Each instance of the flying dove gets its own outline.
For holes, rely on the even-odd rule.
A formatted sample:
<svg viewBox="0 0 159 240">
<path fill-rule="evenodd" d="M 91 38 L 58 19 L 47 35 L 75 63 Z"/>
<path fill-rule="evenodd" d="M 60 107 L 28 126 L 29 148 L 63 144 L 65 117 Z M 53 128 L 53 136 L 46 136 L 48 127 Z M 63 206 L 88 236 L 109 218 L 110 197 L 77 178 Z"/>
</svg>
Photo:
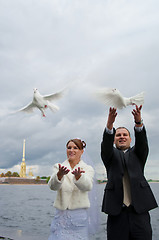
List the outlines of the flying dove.
<svg viewBox="0 0 159 240">
<path fill-rule="evenodd" d="M 34 91 L 33 95 L 33 99 L 31 103 L 30 103 L 26 106 L 18 110 L 18 112 L 20 111 L 24 111 L 30 113 L 28 112 L 33 112 L 34 109 L 37 108 L 41 111 L 43 117 L 47 117 L 45 115 L 45 110 L 48 108 L 52 111 L 54 112 L 60 109 L 59 108 L 59 107 L 50 102 L 52 101 L 61 98 L 63 95 L 63 91 L 48 95 L 46 95 L 42 96 L 38 90 L 36 89 L 38 88 L 34 88 L 33 91 Z"/>
<path fill-rule="evenodd" d="M 115 88 L 104 88 L 106 89 L 102 89 L 96 92 L 96 97 L 100 100 L 105 104 L 110 107 L 113 107 L 121 109 L 128 106 L 129 105 L 138 105 L 138 106 L 143 104 L 144 102 L 144 92 L 142 92 L 134 96 L 127 98 L 128 97 L 123 97 L 119 90 Z"/>
</svg>

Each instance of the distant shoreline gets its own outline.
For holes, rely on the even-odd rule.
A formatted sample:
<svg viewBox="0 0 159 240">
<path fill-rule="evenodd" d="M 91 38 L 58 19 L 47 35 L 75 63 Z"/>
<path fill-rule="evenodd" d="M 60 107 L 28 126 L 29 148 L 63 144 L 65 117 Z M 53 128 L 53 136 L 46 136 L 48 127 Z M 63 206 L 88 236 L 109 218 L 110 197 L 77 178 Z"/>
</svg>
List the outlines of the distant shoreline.
<svg viewBox="0 0 159 240">
<path fill-rule="evenodd" d="M 7 177 L 5 178 L 1 178 L 0 181 L 0 185 L 30 185 L 30 184 L 35 185 L 42 184 L 40 185 L 44 184 L 48 184 L 47 183 L 46 179 L 31 179 L 27 178 L 11 177 Z"/>
<path fill-rule="evenodd" d="M 9 240 L 13 240 L 13 239 L 6 237 L 8 238 L 0 236 L 0 239 Z"/>
<path fill-rule="evenodd" d="M 46 185 L 48 184 L 46 179 L 40 179 L 28 178 L 12 177 L 3 177 L 5 178 L 0 178 L 0 185 Z M 107 182 L 107 180 L 97 180 L 97 183 L 100 184 L 106 184 Z M 159 180 L 153 180 L 149 179 L 148 181 L 147 179 L 148 183 L 159 183 Z"/>
</svg>

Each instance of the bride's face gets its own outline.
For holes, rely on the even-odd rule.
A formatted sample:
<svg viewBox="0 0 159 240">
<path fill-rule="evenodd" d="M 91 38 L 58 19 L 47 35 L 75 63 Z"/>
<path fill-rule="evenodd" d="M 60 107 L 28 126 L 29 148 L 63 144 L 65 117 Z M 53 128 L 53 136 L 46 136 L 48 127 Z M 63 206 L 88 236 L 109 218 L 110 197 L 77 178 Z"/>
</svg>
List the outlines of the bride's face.
<svg viewBox="0 0 159 240">
<path fill-rule="evenodd" d="M 83 152 L 83 150 L 80 150 L 74 142 L 70 141 L 67 146 L 67 158 L 71 161 L 79 161 Z"/>
</svg>

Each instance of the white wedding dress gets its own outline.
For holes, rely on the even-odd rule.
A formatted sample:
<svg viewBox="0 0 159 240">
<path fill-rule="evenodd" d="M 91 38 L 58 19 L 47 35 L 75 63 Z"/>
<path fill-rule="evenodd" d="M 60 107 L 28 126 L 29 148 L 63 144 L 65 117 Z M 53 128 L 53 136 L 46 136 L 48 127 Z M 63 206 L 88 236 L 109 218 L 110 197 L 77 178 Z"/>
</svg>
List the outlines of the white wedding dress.
<svg viewBox="0 0 159 240">
<path fill-rule="evenodd" d="M 56 209 L 56 212 L 53 220 L 51 226 L 51 233 L 48 240 L 87 240 L 89 239 L 88 234 L 88 214 L 87 209 L 64 210 L 60 210 Z"/>
</svg>

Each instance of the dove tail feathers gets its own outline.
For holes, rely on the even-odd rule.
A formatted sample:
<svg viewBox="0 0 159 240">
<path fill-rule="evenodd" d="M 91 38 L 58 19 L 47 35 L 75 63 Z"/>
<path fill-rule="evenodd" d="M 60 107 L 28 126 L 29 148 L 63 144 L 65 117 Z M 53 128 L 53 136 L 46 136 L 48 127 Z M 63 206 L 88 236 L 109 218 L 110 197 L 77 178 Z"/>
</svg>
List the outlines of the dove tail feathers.
<svg viewBox="0 0 159 240">
<path fill-rule="evenodd" d="M 51 111 L 55 112 L 59 110 L 59 107 L 49 102 L 48 107 L 49 107 Z"/>
<path fill-rule="evenodd" d="M 144 98 L 145 92 L 142 92 L 130 98 L 131 104 L 134 105 L 132 104 L 138 105 L 138 106 L 143 104 L 144 102 Z"/>
</svg>

